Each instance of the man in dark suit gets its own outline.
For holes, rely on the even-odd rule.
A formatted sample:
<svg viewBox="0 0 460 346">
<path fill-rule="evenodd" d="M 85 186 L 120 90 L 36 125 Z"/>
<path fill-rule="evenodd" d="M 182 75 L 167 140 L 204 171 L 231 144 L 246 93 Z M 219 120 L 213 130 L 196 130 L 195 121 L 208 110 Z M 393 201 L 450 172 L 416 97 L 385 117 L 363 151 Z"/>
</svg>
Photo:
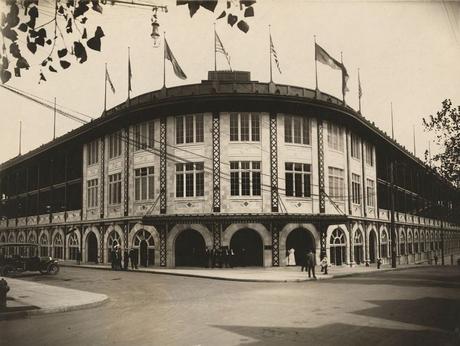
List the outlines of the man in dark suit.
<svg viewBox="0 0 460 346">
<path fill-rule="evenodd" d="M 315 256 L 312 250 L 310 249 L 307 254 L 306 257 L 306 267 L 308 271 L 308 277 L 311 278 L 311 271 L 313 274 L 313 278 L 316 279 L 315 270 L 316 261 Z"/>
</svg>

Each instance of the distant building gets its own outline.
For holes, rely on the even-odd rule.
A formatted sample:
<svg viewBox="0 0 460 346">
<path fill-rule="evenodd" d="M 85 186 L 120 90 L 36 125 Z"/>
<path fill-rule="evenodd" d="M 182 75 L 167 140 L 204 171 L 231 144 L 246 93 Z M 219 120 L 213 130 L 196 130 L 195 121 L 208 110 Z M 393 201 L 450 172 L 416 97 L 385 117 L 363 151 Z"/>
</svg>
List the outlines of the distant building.
<svg viewBox="0 0 460 346">
<path fill-rule="evenodd" d="M 41 254 L 74 261 L 79 248 L 83 262 L 109 262 L 112 245 L 119 244 L 123 249 L 134 248 L 142 266 L 202 266 L 206 247 L 232 247 L 237 264 L 252 266 L 283 266 L 288 249 L 295 249 L 298 263 L 309 248 L 315 249 L 318 260 L 325 254 L 334 265 L 359 265 L 376 262 L 379 257 L 388 263 L 391 254 L 390 207 L 392 194 L 390 188 L 390 162 L 394 162 L 395 191 L 396 252 L 399 264 L 428 261 L 435 253 L 449 255 L 460 250 L 460 192 L 359 114 L 334 97 L 304 88 L 251 81 L 248 72 L 216 71 L 201 83 L 159 90 L 139 96 L 110 110 L 102 117 L 26 154 L 7 161 L 0 166 L 0 195 L 4 195 L 0 210 L 0 242 L 38 242 Z"/>
</svg>

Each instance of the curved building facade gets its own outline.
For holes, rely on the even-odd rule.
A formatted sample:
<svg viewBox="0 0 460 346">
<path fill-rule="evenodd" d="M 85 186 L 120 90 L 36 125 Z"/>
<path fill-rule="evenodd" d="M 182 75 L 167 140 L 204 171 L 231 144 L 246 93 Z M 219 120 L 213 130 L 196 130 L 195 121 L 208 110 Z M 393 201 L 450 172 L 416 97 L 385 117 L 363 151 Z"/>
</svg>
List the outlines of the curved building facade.
<svg viewBox="0 0 460 346">
<path fill-rule="evenodd" d="M 160 90 L 139 96 L 109 111 L 101 117 L 29 153 L 0 165 L 0 193 L 4 196 L 1 207 L 0 242 L 38 242 L 43 255 L 49 254 L 66 260 L 75 260 L 79 252 L 84 262 L 110 263 L 110 251 L 115 243 L 126 249 L 134 248 L 141 266 L 202 266 L 206 248 L 232 248 L 236 264 L 251 266 L 284 266 L 288 249 L 296 249 L 296 258 L 299 262 L 308 249 L 314 249 L 318 260 L 326 255 L 332 265 L 363 265 L 375 262 L 379 258 L 388 263 L 393 250 L 400 264 L 429 261 L 435 256 L 459 255 L 460 247 L 459 207 L 460 193 L 362 116 L 334 97 L 304 88 L 251 81 L 248 72 L 209 72 L 209 78 L 201 83 Z"/>
</svg>

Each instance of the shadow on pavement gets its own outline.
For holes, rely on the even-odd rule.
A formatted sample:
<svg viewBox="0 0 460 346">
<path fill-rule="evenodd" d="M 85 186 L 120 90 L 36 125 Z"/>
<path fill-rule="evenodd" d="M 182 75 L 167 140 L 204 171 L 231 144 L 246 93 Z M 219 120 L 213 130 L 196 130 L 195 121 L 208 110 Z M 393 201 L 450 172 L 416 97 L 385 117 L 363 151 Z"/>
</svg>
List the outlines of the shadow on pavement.
<svg viewBox="0 0 460 346">
<path fill-rule="evenodd" d="M 457 328 L 460 328 L 460 300 L 427 297 L 425 298 L 410 300 L 389 300 L 367 301 L 377 306 L 368 309 L 352 312 L 359 315 L 378 318 L 430 327 L 437 328 L 452 332 Z"/>
<path fill-rule="evenodd" d="M 456 334 L 429 330 L 413 331 L 415 330 L 391 329 L 351 325 L 339 323 L 334 323 L 315 328 L 268 327 L 236 326 L 231 326 L 213 325 L 217 328 L 240 335 L 240 344 L 251 345 L 336 345 L 344 346 L 367 345 L 392 345 L 390 346 L 402 345 L 406 346 L 413 345 L 436 345 L 440 346 L 445 345 L 458 345 L 460 340 Z M 248 338 L 254 339 L 258 341 L 251 342 Z"/>
</svg>

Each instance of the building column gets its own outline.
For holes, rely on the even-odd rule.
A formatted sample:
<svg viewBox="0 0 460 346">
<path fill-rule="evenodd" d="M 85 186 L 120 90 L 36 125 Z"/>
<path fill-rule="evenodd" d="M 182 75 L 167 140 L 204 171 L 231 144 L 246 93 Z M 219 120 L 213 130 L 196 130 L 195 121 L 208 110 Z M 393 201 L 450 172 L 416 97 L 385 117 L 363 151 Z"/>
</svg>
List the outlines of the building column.
<svg viewBox="0 0 460 346">
<path fill-rule="evenodd" d="M 167 245 L 166 243 L 168 226 L 167 224 L 163 224 L 157 228 L 159 230 L 160 240 L 160 266 L 162 267 L 166 267 L 167 265 Z"/>
<path fill-rule="evenodd" d="M 318 149 L 318 173 L 319 195 L 319 208 L 320 214 L 325 214 L 325 199 L 324 164 L 324 153 L 323 122 L 320 118 L 317 121 L 317 127 Z"/>
<path fill-rule="evenodd" d="M 277 267 L 281 266 L 280 265 L 279 246 L 279 226 L 275 224 L 274 225 L 272 221 L 270 224 L 272 239 L 272 266 Z"/>
<path fill-rule="evenodd" d="M 351 223 L 347 225 L 349 233 L 349 244 L 350 248 L 349 253 L 350 255 L 349 266 L 352 267 L 356 264 L 355 260 L 354 247 L 354 235 L 353 226 Z"/>
<path fill-rule="evenodd" d="M 277 113 L 270 113 L 270 171 L 271 193 L 271 212 L 278 212 L 279 208 L 278 204 L 279 202 L 278 179 L 278 161 L 277 138 Z"/>
<path fill-rule="evenodd" d="M 130 136 L 129 125 L 128 127 L 124 129 L 125 144 L 124 145 L 124 163 L 123 167 L 124 171 L 123 178 L 124 197 L 123 202 L 123 206 L 124 216 L 128 216 L 129 214 L 129 150 Z"/>
<path fill-rule="evenodd" d="M 162 116 L 160 120 L 160 214 L 166 214 L 167 206 L 167 146 L 167 120 L 166 116 Z M 166 264 L 166 256 L 165 258 L 165 266 Z"/>
<path fill-rule="evenodd" d="M 213 245 L 215 248 L 219 248 L 222 244 L 221 240 L 222 238 L 222 225 L 219 223 L 216 222 L 212 224 L 213 238 Z"/>
<path fill-rule="evenodd" d="M 212 140 L 213 174 L 213 212 L 221 212 L 220 179 L 221 170 L 220 157 L 220 115 L 217 111 L 212 114 Z"/>
<path fill-rule="evenodd" d="M 98 263 L 104 263 L 104 245 L 105 229 L 103 224 L 101 224 L 99 225 L 100 243 L 100 247 Z"/>
<path fill-rule="evenodd" d="M 367 231 L 368 226 L 365 222 L 363 227 L 364 229 L 364 234 L 365 258 L 365 262 L 366 266 L 369 266 L 370 260 L 370 239 L 369 235 L 370 235 Z"/>
<path fill-rule="evenodd" d="M 100 172 L 100 219 L 104 219 L 105 201 L 105 136 L 102 136 L 101 141 L 101 151 L 100 149 L 101 154 L 100 165 L 101 163 Z"/>
</svg>

